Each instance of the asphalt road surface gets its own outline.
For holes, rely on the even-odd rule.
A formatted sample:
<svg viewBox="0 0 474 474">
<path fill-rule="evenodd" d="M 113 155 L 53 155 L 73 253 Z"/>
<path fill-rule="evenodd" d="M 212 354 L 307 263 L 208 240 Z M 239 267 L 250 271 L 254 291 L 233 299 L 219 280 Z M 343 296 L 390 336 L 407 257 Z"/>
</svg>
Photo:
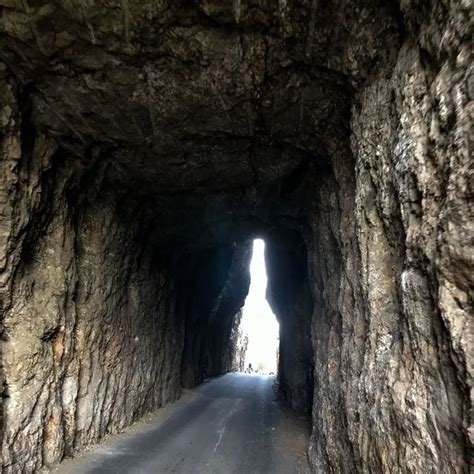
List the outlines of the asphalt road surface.
<svg viewBox="0 0 474 474">
<path fill-rule="evenodd" d="M 274 391 L 274 376 L 247 375 L 235 373 L 216 378 L 191 391 L 169 409 L 166 415 L 134 428 L 124 434 L 112 437 L 91 450 L 63 463 L 51 471 L 63 474 L 103 473 L 179 473 L 186 474 L 201 473 L 250 474 L 255 473 L 288 474 L 309 472 L 305 452 L 309 435 L 307 421 L 283 408 L 276 399 Z"/>
</svg>

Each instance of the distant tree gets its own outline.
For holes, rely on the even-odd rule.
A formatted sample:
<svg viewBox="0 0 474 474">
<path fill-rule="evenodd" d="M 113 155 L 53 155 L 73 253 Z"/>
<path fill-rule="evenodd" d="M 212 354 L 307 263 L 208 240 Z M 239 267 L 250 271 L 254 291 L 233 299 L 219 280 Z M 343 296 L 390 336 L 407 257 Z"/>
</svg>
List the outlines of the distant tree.
<svg viewBox="0 0 474 474">
<path fill-rule="evenodd" d="M 265 366 L 264 362 L 260 362 L 262 361 L 258 362 L 257 367 L 258 371 L 261 372 L 265 370 Z"/>
</svg>

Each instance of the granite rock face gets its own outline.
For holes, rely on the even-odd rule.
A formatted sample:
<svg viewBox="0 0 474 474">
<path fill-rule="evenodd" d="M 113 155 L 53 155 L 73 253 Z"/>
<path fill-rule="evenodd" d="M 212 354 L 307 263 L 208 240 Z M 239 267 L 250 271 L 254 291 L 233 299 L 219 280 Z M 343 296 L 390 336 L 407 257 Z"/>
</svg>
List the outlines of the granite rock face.
<svg viewBox="0 0 474 474">
<path fill-rule="evenodd" d="M 118 432 L 146 413 L 178 398 L 183 385 L 192 386 L 201 381 L 204 369 L 209 375 L 216 375 L 233 369 L 245 348 L 238 349 L 230 334 L 240 318 L 234 318 L 243 304 L 249 283 L 250 243 L 215 247 L 210 250 L 185 254 L 155 247 L 148 229 L 149 217 L 137 199 L 120 197 L 106 181 L 106 166 L 92 155 L 89 162 L 74 157 L 36 129 L 31 122 L 31 107 L 26 96 L 19 99 L 6 81 L 6 92 L 3 97 L 2 191 L 6 204 L 2 209 L 2 372 L 2 459 L 5 472 L 32 472 L 54 463 L 110 433 Z M 203 341 L 188 335 L 201 299 L 208 305 L 201 309 Z M 190 346 L 194 351 L 189 362 L 194 370 L 191 384 L 180 383 Z"/>
<path fill-rule="evenodd" d="M 310 449 L 310 458 L 316 470 L 343 472 L 371 470 L 377 472 L 468 472 L 473 439 L 472 422 L 473 338 L 472 307 L 473 243 L 472 183 L 473 171 L 469 155 L 470 117 L 472 106 L 467 80 L 471 71 L 467 61 L 470 23 L 463 2 L 425 4 L 425 9 L 406 1 L 401 10 L 405 36 L 392 61 L 354 94 L 351 116 L 351 146 L 353 162 L 335 156 L 331 179 L 318 185 L 317 210 L 312 225 L 315 245 L 311 273 L 316 285 L 313 325 L 313 345 L 315 352 L 315 388 L 313 410 L 314 429 Z"/>
<path fill-rule="evenodd" d="M 249 339 L 248 334 L 244 333 L 240 325 L 242 316 L 242 312 L 240 310 L 234 317 L 233 325 L 229 341 L 229 347 L 227 363 L 226 367 L 228 372 L 244 372 L 246 367 L 245 364 Z"/>
<path fill-rule="evenodd" d="M 251 252 L 250 242 L 239 245 L 223 245 L 211 251 L 207 250 L 199 253 L 197 257 L 185 256 L 185 261 L 179 263 L 183 279 L 180 283 L 181 291 L 178 296 L 180 306 L 184 306 L 183 313 L 185 324 L 185 338 L 182 356 L 182 385 L 189 388 L 197 385 L 207 376 L 215 376 L 230 371 L 233 365 L 234 358 L 239 356 L 232 333 L 240 318 L 240 309 L 248 292 L 250 282 L 249 267 Z"/>
<path fill-rule="evenodd" d="M 471 7 L 467 1 L 356 1 L 145 1 L 45 0 L 20 2 L 5 0 L 0 1 L 0 292 L 2 359 L 2 462 L 6 473 L 34 472 L 126 426 L 144 414 L 178 398 L 182 387 L 193 387 L 204 378 L 240 368 L 243 347 L 238 334 L 239 312 L 248 290 L 252 238 L 267 240 L 268 299 L 281 324 L 279 386 L 289 406 L 312 415 L 313 431 L 308 453 L 314 472 L 468 472 L 474 439 L 472 419 L 473 352 L 473 171 L 470 157 L 472 112 Z"/>
<path fill-rule="evenodd" d="M 281 394 L 291 408 L 298 412 L 311 413 L 314 386 L 313 377 L 314 368 L 313 363 L 313 354 L 311 338 L 311 319 L 313 308 L 313 303 L 308 275 L 306 248 L 301 234 L 296 232 L 281 234 L 274 234 L 268 237 L 265 249 L 265 256 L 268 275 L 267 292 L 267 298 L 280 326 L 280 338 L 278 372 L 278 386 Z"/>
</svg>

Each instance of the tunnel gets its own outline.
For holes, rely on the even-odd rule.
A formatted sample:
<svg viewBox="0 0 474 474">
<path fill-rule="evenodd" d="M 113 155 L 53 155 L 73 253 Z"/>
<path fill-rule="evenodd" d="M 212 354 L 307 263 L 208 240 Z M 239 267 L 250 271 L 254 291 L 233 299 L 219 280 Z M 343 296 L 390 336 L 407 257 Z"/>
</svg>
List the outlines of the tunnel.
<svg viewBox="0 0 474 474">
<path fill-rule="evenodd" d="M 472 285 L 473 255 L 471 129 L 472 110 L 471 63 L 472 7 L 466 1 L 287 0 L 138 0 L 1 0 L 0 5 L 0 279 L 2 420 L 2 473 L 27 473 L 49 468 L 179 399 L 183 391 L 199 386 L 206 379 L 242 369 L 237 340 L 242 308 L 250 285 L 249 265 L 254 238 L 264 239 L 268 283 L 266 297 L 280 325 L 277 385 L 281 401 L 312 424 L 306 452 L 312 472 L 469 473 L 474 438 L 472 421 L 473 354 Z"/>
</svg>

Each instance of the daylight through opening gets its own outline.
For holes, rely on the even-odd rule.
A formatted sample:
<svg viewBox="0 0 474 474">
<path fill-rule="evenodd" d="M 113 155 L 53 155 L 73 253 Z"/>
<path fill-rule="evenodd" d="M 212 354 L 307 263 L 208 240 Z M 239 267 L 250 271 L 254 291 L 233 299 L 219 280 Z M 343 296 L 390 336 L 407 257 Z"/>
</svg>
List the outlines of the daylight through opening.
<svg viewBox="0 0 474 474">
<path fill-rule="evenodd" d="M 251 363 L 252 370 L 265 374 L 276 373 L 277 369 L 279 338 L 279 325 L 266 298 L 267 278 L 264 255 L 265 244 L 263 240 L 258 239 L 253 241 L 253 252 L 250 267 L 251 282 L 248 295 L 244 305 L 241 325 L 242 333 L 249 338 L 245 360 L 246 370 Z"/>
</svg>

